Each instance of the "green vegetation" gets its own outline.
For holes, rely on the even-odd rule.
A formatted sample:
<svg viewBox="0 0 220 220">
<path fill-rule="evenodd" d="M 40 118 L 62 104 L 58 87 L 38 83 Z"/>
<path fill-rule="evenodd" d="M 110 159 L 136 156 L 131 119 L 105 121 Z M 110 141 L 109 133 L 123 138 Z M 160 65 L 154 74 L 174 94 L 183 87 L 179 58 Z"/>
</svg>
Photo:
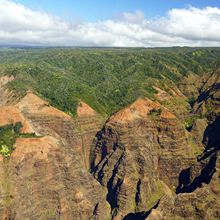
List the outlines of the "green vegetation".
<svg viewBox="0 0 220 220">
<path fill-rule="evenodd" d="M 185 128 L 189 131 L 190 131 L 195 121 L 195 120 L 199 118 L 198 115 L 194 115 L 190 117 L 185 120 Z"/>
<path fill-rule="evenodd" d="M 14 149 L 13 146 L 15 142 L 16 138 L 16 134 L 17 134 L 14 130 L 14 126 L 12 125 L 6 125 L 8 126 L 0 127 L 0 152 L 5 158 L 9 157 L 11 153 Z"/>
<path fill-rule="evenodd" d="M 34 134 L 21 134 L 20 131 L 21 127 L 22 129 L 22 124 L 19 122 L 14 125 L 12 124 L 1 127 L 0 128 L 0 154 L 4 156 L 4 158 L 9 158 L 14 149 L 14 145 L 16 141 L 16 138 L 21 137 L 26 138 L 35 137 L 37 136 L 33 133 Z"/>
<path fill-rule="evenodd" d="M 158 181 L 157 187 L 155 191 L 155 188 L 150 194 L 149 198 L 146 202 L 146 205 L 149 211 L 156 203 L 157 203 L 164 194 L 163 187 L 162 183 Z"/>
<path fill-rule="evenodd" d="M 11 150 L 9 147 L 10 146 L 4 145 L 3 144 L 0 148 L 0 154 L 1 154 L 6 158 L 8 158 L 10 156 Z"/>
<path fill-rule="evenodd" d="M 184 125 L 185 123 L 185 128 L 189 131 L 191 130 L 193 125 L 197 119 L 202 119 L 207 117 L 208 115 L 208 113 L 204 114 L 200 113 L 198 114 L 194 114 L 187 118 L 186 119 Z"/>
<path fill-rule="evenodd" d="M 0 49 L 0 74 L 13 75 L 16 79 L 8 84 L 9 89 L 16 90 L 16 94 L 23 96 L 27 89 L 31 89 L 36 93 L 49 101 L 51 104 L 64 111 L 75 115 L 78 102 L 81 100 L 87 103 L 97 111 L 104 115 L 110 115 L 115 112 L 133 102 L 139 96 L 154 98 L 155 90 L 153 87 L 157 81 L 162 87 L 167 82 L 175 83 L 190 72 L 197 74 L 203 74 L 211 71 L 219 65 L 220 53 L 220 49 L 216 48 L 169 48 L 147 49 L 95 48 L 86 48 L 82 49 L 78 48 L 73 49 L 67 48 L 54 48 L 52 49 Z"/>
</svg>

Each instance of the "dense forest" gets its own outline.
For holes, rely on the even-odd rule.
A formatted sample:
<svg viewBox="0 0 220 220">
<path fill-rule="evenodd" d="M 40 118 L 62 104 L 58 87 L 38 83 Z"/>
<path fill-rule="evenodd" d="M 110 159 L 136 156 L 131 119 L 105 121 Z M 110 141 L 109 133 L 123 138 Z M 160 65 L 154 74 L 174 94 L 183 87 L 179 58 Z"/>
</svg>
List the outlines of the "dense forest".
<svg viewBox="0 0 220 220">
<path fill-rule="evenodd" d="M 21 96 L 29 89 L 46 99 L 53 105 L 75 116 L 77 103 L 81 100 L 87 103 L 97 111 L 104 115 L 110 115 L 132 102 L 138 97 L 142 96 L 154 98 L 155 89 L 152 86 L 159 84 L 163 87 L 163 83 L 170 85 L 177 82 L 186 75 L 191 72 L 197 74 L 202 74 L 210 72 L 220 67 L 220 48 L 161 48 L 153 49 L 99 48 L 60 48 L 34 49 L 27 48 L 23 49 L 0 49 L 0 75 L 13 75 L 16 80 L 11 81 L 7 86 Z"/>
</svg>

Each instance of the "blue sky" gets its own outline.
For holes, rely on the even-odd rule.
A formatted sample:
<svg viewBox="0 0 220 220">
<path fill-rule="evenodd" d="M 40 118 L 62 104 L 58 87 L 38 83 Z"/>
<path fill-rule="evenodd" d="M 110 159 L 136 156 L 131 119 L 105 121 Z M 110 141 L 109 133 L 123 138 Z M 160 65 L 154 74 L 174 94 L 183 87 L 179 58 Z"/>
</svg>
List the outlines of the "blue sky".
<svg viewBox="0 0 220 220">
<path fill-rule="evenodd" d="M 139 10 L 143 12 L 147 18 L 153 18 L 166 15 L 167 11 L 173 8 L 184 8 L 189 6 L 193 6 L 198 8 L 202 8 L 207 6 L 212 7 L 220 7 L 220 0 L 17 0 L 16 2 L 24 4 L 24 5 L 36 10 L 43 10 L 54 14 L 62 17 L 66 19 L 71 20 L 77 18 L 77 17 L 87 21 L 92 21 L 105 20 L 116 16 L 121 13 L 126 12 L 133 12 Z"/>
</svg>

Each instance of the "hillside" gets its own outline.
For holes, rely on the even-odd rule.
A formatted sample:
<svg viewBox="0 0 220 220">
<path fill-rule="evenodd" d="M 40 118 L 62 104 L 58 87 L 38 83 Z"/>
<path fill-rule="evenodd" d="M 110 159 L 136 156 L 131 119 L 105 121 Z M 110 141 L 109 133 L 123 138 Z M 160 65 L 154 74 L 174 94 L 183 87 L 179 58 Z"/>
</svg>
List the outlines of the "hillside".
<svg viewBox="0 0 220 220">
<path fill-rule="evenodd" d="M 103 115 L 109 115 L 132 103 L 139 97 L 145 97 L 152 98 L 156 91 L 153 86 L 164 87 L 164 83 L 172 88 L 174 83 L 179 81 L 184 76 L 190 73 L 201 75 L 212 71 L 219 66 L 220 52 L 219 48 L 182 48 L 148 49 L 85 49 L 61 49 L 5 49 L 0 50 L 0 64 L 1 74 L 13 75 L 17 79 L 9 84 L 10 88 L 15 90 L 23 96 L 26 90 L 30 88 L 55 106 L 64 111 L 75 115 L 77 103 L 81 100 L 87 103 L 97 111 Z M 169 87 L 164 90 L 169 90 Z"/>
<path fill-rule="evenodd" d="M 220 129 L 220 62 L 220 48 L 214 48 L 115 49 L 107 48 L 96 48 L 73 49 L 0 49 L 0 180 L 0 219 L 9 220 L 90 220 L 174 220 L 178 219 L 199 220 L 204 219 L 211 220 L 220 218 L 220 159 L 219 155 L 220 143 L 219 135 Z"/>
</svg>

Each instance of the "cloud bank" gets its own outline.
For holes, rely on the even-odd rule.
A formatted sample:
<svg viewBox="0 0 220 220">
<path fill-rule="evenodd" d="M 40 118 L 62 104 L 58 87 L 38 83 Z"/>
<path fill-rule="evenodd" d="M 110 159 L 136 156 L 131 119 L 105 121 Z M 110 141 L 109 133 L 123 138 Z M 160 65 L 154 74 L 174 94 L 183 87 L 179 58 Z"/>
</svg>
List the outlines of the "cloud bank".
<svg viewBox="0 0 220 220">
<path fill-rule="evenodd" d="M 53 15 L 45 12 L 32 10 L 21 4 L 6 0 L 0 0 L 0 45 L 15 45 L 50 46 L 106 46 L 129 47 L 154 47 L 177 46 L 220 46 L 220 8 L 214 7 L 199 8 L 191 7 L 180 9 L 171 9 L 166 16 L 151 20 L 147 19 L 141 11 L 137 11 L 133 13 L 123 13 L 116 18 L 97 22 L 87 22 L 71 23 Z"/>
</svg>

